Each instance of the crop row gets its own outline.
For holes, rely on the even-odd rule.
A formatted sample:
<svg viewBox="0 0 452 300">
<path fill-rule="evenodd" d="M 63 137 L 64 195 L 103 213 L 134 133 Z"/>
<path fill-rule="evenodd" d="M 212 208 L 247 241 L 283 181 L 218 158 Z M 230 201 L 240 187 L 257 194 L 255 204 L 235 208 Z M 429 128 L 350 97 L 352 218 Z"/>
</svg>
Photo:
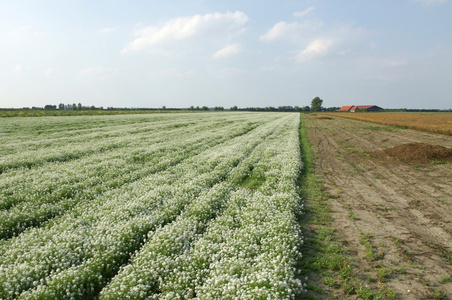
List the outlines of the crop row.
<svg viewBox="0 0 452 300">
<path fill-rule="evenodd" d="M 201 131 L 207 126 L 215 125 L 220 126 L 230 124 L 235 120 L 220 118 L 214 119 L 212 118 L 197 122 L 187 117 L 161 119 L 157 116 L 148 118 L 146 123 L 141 118 L 129 124 L 108 126 L 110 127 L 67 131 L 62 128 L 57 133 L 52 126 L 58 126 L 53 119 L 42 121 L 42 134 L 36 135 L 35 123 L 28 124 L 32 127 L 27 130 L 20 126 L 15 130 L 6 128 L 2 138 L 3 143 L 0 148 L 0 173 L 17 168 L 30 168 L 50 162 L 64 162 L 101 152 L 123 148 L 130 148 L 135 143 L 143 144 L 143 139 L 154 142 L 158 142 L 164 132 L 176 135 L 183 133 Z M 86 118 L 78 117 L 80 120 L 74 124 L 80 125 L 89 122 Z M 234 119 L 244 121 L 241 117 Z M 6 120 L 0 120 L 0 124 Z M 255 119 L 253 123 L 260 121 Z"/>
<path fill-rule="evenodd" d="M 218 126 L 218 123 L 205 125 L 202 131 L 197 127 L 191 129 L 196 133 L 178 130 L 166 131 L 161 130 L 153 135 L 152 144 L 147 144 L 148 136 L 141 134 L 135 134 L 135 143 L 131 143 L 125 147 L 91 155 L 87 157 L 67 162 L 49 163 L 31 170 L 23 169 L 11 171 L 2 175 L 0 202 L 0 238 L 8 238 L 23 231 L 31 226 L 38 226 L 43 222 L 61 214 L 81 201 L 88 201 L 111 189 L 116 189 L 148 175 L 165 169 L 169 166 L 174 165 L 189 157 L 235 136 L 244 134 L 253 128 L 239 123 L 232 123 L 227 126 Z"/>
<path fill-rule="evenodd" d="M 297 189 L 297 178 L 301 167 L 296 125 L 292 119 L 290 130 L 281 126 L 261 144 L 242 163 L 250 176 L 257 167 L 262 174 L 263 184 L 255 191 L 245 188 L 241 188 L 238 182 L 230 182 L 236 189 L 231 189 L 223 208 L 215 218 L 193 217 L 189 210 L 173 223 L 156 231 L 130 264 L 123 268 L 119 273 L 101 293 L 101 299 L 183 299 L 191 298 L 208 299 L 229 299 L 233 298 L 246 299 L 290 299 L 303 291 L 303 285 L 297 278 L 295 266 L 300 256 L 297 248 L 302 241 L 296 219 L 296 214 L 301 210 Z M 212 211 L 208 206 L 204 211 L 204 216 Z"/>
<path fill-rule="evenodd" d="M 268 298 L 293 298 L 304 289 L 295 267 L 301 255 L 298 250 L 302 240 L 296 218 L 301 209 L 298 193 L 297 180 L 301 165 L 298 135 L 298 114 L 218 114 L 216 119 L 204 116 L 202 131 L 194 115 L 183 116 L 179 123 L 187 126 L 174 126 L 166 130 L 161 127 L 150 137 L 137 130 L 130 142 L 135 146 L 118 148 L 65 162 L 53 163 L 48 162 L 28 170 L 10 170 L 2 174 L 0 183 L 6 186 L 14 181 L 15 172 L 24 172 L 20 176 L 29 176 L 23 182 L 24 190 L 32 190 L 33 185 L 26 186 L 33 179 L 51 191 L 4 205 L 5 219 L 12 219 L 20 211 L 15 208 L 28 208 L 29 218 L 42 207 L 62 208 L 39 227 L 26 227 L 0 243 L 0 299 L 78 299 L 99 297 L 105 299 L 169 299 L 186 298 L 215 299 L 236 297 L 245 299 Z M 58 191 L 58 187 L 76 185 L 76 193 L 64 198 Z M 250 178 L 259 178 L 259 182 L 251 188 L 244 183 Z M 52 180 L 57 180 L 57 185 L 50 188 Z M 111 182 L 120 182 L 117 186 L 110 186 Z"/>
</svg>

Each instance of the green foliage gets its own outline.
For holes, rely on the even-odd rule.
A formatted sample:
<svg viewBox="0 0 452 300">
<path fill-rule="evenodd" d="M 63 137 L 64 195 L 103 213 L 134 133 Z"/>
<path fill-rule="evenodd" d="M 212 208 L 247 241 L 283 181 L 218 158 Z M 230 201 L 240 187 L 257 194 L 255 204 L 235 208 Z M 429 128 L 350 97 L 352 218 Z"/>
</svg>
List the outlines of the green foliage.
<svg viewBox="0 0 452 300">
<path fill-rule="evenodd" d="M 311 102 L 311 109 L 309 109 L 313 112 L 316 112 L 321 111 L 322 107 L 323 100 L 318 97 L 315 97 Z"/>
<path fill-rule="evenodd" d="M 265 181 L 265 177 L 264 173 L 266 169 L 261 166 L 260 166 L 253 168 L 253 169 L 249 174 L 247 177 L 245 177 L 240 185 L 241 187 L 245 187 L 254 190 L 258 189 L 264 182 Z"/>
</svg>

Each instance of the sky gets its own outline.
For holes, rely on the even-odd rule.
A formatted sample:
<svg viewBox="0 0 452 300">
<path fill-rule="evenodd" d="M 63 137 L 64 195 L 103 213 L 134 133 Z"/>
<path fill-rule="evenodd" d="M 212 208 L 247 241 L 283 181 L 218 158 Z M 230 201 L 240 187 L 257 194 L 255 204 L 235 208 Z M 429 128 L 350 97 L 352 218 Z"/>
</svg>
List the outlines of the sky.
<svg viewBox="0 0 452 300">
<path fill-rule="evenodd" d="M 345 105 L 377 105 L 384 108 L 452 109 L 452 0 L 296 0 L 231 0 L 227 1 L 177 0 L 169 1 L 145 0 L 2 0 L 0 4 L 0 108 L 12 108 L 79 103 L 86 106 L 121 107 L 160 107 L 219 106 L 228 107 L 309 106 L 313 98 L 321 97 L 324 107 L 339 107 Z"/>
</svg>

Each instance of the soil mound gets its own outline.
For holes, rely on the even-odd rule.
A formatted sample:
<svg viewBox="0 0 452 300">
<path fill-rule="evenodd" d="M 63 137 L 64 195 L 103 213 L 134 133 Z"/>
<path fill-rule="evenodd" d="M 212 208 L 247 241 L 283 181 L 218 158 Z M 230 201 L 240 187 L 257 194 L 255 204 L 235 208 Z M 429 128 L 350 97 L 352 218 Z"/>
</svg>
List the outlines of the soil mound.
<svg viewBox="0 0 452 300">
<path fill-rule="evenodd" d="M 438 145 L 434 145 L 422 143 L 410 143 L 401 145 L 381 151 L 383 153 L 390 156 L 395 158 L 403 162 L 410 163 L 430 163 L 433 161 L 447 161 L 452 162 L 452 148 L 448 148 Z"/>
</svg>

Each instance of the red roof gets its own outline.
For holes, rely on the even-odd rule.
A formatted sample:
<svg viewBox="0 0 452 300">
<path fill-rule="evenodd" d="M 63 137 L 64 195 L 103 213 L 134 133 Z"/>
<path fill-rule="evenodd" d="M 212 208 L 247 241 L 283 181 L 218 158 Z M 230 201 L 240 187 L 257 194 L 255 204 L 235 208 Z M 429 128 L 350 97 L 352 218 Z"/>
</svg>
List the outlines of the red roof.
<svg viewBox="0 0 452 300">
<path fill-rule="evenodd" d="M 341 111 L 348 111 L 352 108 L 354 107 L 352 106 L 343 106 L 338 110 Z"/>
</svg>

